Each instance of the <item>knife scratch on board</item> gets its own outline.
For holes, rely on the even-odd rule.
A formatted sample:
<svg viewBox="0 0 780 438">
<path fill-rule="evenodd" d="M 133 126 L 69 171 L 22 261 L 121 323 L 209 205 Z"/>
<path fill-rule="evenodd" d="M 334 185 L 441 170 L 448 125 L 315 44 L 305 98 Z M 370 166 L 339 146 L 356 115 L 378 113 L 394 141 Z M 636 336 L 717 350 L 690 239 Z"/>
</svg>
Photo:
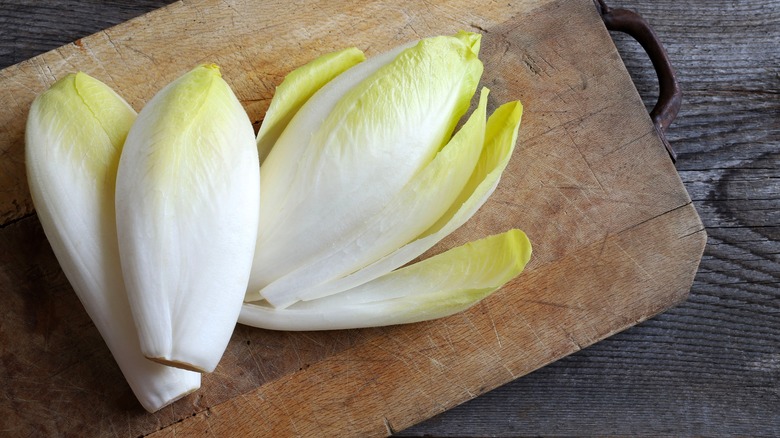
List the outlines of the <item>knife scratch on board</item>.
<svg viewBox="0 0 780 438">
<path fill-rule="evenodd" d="M 485 313 L 489 319 L 492 328 L 495 335 L 499 350 L 502 346 L 501 338 L 491 312 L 489 305 L 483 301 L 479 305 L 485 309 Z"/>
<path fill-rule="evenodd" d="M 530 332 L 534 337 L 537 343 L 544 348 L 548 350 L 548 347 L 544 340 L 542 339 L 534 328 L 527 320 L 527 319 L 520 314 L 518 314 L 518 319 L 528 328 Z"/>
<path fill-rule="evenodd" d="M 108 30 L 104 30 L 99 33 L 106 37 L 106 41 L 112 50 L 113 49 L 122 61 L 123 63 L 127 63 L 122 52 L 122 51 L 119 50 L 119 46 L 114 42 Z"/>
</svg>

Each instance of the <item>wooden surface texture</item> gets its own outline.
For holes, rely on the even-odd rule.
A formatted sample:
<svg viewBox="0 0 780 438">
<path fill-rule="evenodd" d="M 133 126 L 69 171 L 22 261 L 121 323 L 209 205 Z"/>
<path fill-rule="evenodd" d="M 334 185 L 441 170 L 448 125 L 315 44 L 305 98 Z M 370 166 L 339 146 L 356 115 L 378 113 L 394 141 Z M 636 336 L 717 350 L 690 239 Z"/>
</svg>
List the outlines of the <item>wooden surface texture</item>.
<svg viewBox="0 0 780 438">
<path fill-rule="evenodd" d="M 777 435 L 780 367 L 777 275 L 778 197 L 778 5 L 773 2 L 635 2 L 611 4 L 632 7 L 650 19 L 666 44 L 687 95 L 683 109 L 668 136 L 680 154 L 678 169 L 711 237 L 691 295 L 681 306 L 398 434 L 402 436 L 633 435 Z M 431 401 L 432 393 L 461 402 L 526 372 L 550 357 L 579 349 L 611 333 L 597 333 L 601 316 L 617 331 L 638 322 L 583 309 L 566 309 L 565 324 L 546 332 L 550 339 L 535 339 L 511 324 L 540 327 L 550 306 L 572 302 L 569 296 L 518 300 L 500 294 L 472 312 L 441 325 L 323 334 L 276 334 L 243 328 L 234 336 L 232 355 L 225 358 L 231 373 L 211 377 L 211 391 L 188 399 L 191 414 L 171 408 L 150 420 L 132 409 L 132 396 L 121 390 L 109 391 L 113 405 L 124 406 L 131 413 L 96 424 L 88 431 L 117 436 L 152 430 L 186 417 L 180 426 L 160 433 L 218 431 L 228 418 L 241 428 L 255 427 L 242 421 L 254 398 L 264 400 L 269 429 L 294 411 L 301 431 L 310 430 L 306 398 L 274 398 L 292 388 L 322 388 L 328 375 L 342 380 L 342 391 L 362 393 L 391 388 L 408 398 L 409 388 L 384 376 L 359 388 L 350 387 L 351 376 L 369 374 L 378 369 L 425 370 L 428 378 L 421 381 L 405 412 L 401 406 L 388 415 L 380 399 L 364 407 L 386 416 L 364 432 L 382 433 L 404 429 L 409 421 L 448 409 Z M 14 356 L 3 349 L 2 377 L 28 390 L 41 389 L 23 373 L 59 354 L 58 369 L 48 369 L 54 382 L 67 385 L 71 375 L 90 374 L 86 387 L 48 394 L 54 406 L 78 403 L 77 394 L 99 399 L 107 393 L 89 394 L 103 379 L 116 379 L 117 373 L 51 256 L 21 187 L 10 195 L 5 184 L 1 245 L 27 251 L 0 254 L 4 268 L 3 284 L 33 284 L 12 306 L 22 310 L 24 329 L 36 333 L 42 346 L 37 352 L 40 363 L 13 363 Z M 604 281 L 593 262 L 604 256 L 631 257 L 641 265 L 664 265 L 638 236 L 659 228 L 670 232 L 651 244 L 674 248 L 698 230 L 690 228 L 692 210 L 684 197 L 663 198 L 660 204 L 647 206 L 641 189 L 632 192 L 641 208 L 625 209 L 609 224 L 586 223 L 569 247 L 558 237 L 541 236 L 541 255 L 524 280 L 538 289 L 562 290 L 560 272 L 581 271 L 580 281 L 591 287 Z M 113 2 L 105 3 L 57 2 L 0 2 L 0 62 L 7 66 L 125 20 L 167 2 Z M 552 175 L 580 175 L 605 151 L 589 145 L 584 154 L 573 139 L 556 151 L 576 158 L 555 169 L 530 166 L 550 153 L 541 138 L 525 138 L 527 167 L 515 167 L 509 185 L 534 191 L 555 190 L 576 206 L 593 205 L 576 196 L 583 186 L 534 187 L 534 183 Z M 473 351 L 463 373 L 494 371 L 481 385 L 440 384 L 455 356 L 419 357 L 424 343 L 439 349 L 454 335 L 471 331 L 494 338 L 506 356 L 496 353 L 495 346 L 458 345 L 459 351 Z M 635 43 L 616 35 L 617 43 L 640 92 L 651 100 L 655 86 L 649 65 Z M 605 46 L 557 39 L 563 27 L 583 22 L 582 15 L 552 19 L 545 35 L 550 43 L 576 45 L 583 51 L 570 70 L 584 69 L 589 57 L 606 56 Z M 646 317 L 685 295 L 685 290 L 666 290 L 662 301 L 643 302 L 641 298 L 618 295 L 605 306 L 629 305 Z M 560 128 L 568 134 L 589 123 L 542 110 L 529 132 Z M 658 276 L 627 273 L 607 285 L 627 291 L 639 283 L 671 281 L 663 276 L 685 276 L 684 265 Z M 642 168 L 641 164 L 658 159 L 643 149 L 635 152 L 636 167 L 617 168 L 625 176 L 668 175 L 667 169 Z M 130 72 L 110 71 L 110 76 L 138 94 L 129 98 L 138 108 L 154 89 L 130 81 Z M 560 47 L 549 43 L 539 59 L 527 58 L 528 77 L 556 73 L 537 61 L 551 58 Z M 492 27 L 488 20 L 472 23 L 522 46 L 525 29 Z M 242 96 L 251 114 L 260 117 L 274 79 L 255 96 Z M 558 83 L 572 84 L 571 93 L 558 98 L 583 96 L 583 78 L 557 76 Z M 620 100 L 603 82 L 589 80 L 592 103 L 598 93 Z M 676 193 L 673 183 L 661 178 L 643 191 Z M 588 214 L 570 211 L 548 220 L 571 225 Z M 569 101 L 570 115 L 591 114 L 602 108 L 581 108 L 582 100 Z M 343 421 L 344 411 L 336 406 L 317 421 Z M 520 305 L 527 318 L 494 320 Z M 16 396 L 14 409 L 23 413 L 34 401 Z M 516 193 L 498 190 L 496 202 L 516 199 Z M 504 338 L 489 332 L 496 327 L 519 336 Z M 643 214 L 657 219 L 625 228 Z M 85 355 L 102 361 L 103 369 L 81 360 Z M 486 47 L 486 54 L 500 55 L 496 42 Z M 116 35 L 110 31 L 101 34 L 110 47 Z M 549 231 L 540 220 L 525 228 Z M 494 90 L 501 90 L 501 77 L 492 76 Z M 47 62 L 31 62 L 26 68 L 52 66 Z M 269 382 L 268 390 L 253 391 L 252 386 Z M 481 224 L 461 232 L 461 237 L 481 229 Z M 4 417 L 4 433 L 16 424 Z M 528 100 L 544 89 L 528 89 Z M 402 37 L 416 33 L 415 21 Z M 6 321 L 0 328 L 6 334 L 13 324 Z M 54 315 L 75 315 L 65 323 Z M 264 357 L 252 357 L 250 351 L 264 351 Z M 179 65 L 170 65 L 169 74 L 175 74 Z M 123 41 L 116 50 L 134 46 Z M 529 205 L 542 211 L 550 205 Z M 50 351 L 65 344 L 68 351 Z M 626 126 L 601 126 L 618 131 Z M 574 290 L 593 290 L 580 284 Z M 69 426 L 67 417 L 56 424 Z M 15 128 L 5 125 L 5 136 Z M 669 210 L 673 204 L 689 206 Z"/>
</svg>

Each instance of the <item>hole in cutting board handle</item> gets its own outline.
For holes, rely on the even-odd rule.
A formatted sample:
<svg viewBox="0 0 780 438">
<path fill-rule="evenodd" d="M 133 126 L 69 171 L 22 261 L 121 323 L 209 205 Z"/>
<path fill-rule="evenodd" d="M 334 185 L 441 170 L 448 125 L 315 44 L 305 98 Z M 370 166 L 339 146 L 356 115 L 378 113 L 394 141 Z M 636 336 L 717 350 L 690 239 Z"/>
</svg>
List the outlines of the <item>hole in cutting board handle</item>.
<svg viewBox="0 0 780 438">
<path fill-rule="evenodd" d="M 613 31 L 623 32 L 634 38 L 644 49 L 652 63 L 658 78 L 659 88 L 658 100 L 649 115 L 672 161 L 676 162 L 677 156 L 666 138 L 665 132 L 678 113 L 682 102 L 682 92 L 666 51 L 657 35 L 647 21 L 638 14 L 632 11 L 624 9 L 610 9 L 603 0 L 593 0 L 607 29 Z"/>
</svg>

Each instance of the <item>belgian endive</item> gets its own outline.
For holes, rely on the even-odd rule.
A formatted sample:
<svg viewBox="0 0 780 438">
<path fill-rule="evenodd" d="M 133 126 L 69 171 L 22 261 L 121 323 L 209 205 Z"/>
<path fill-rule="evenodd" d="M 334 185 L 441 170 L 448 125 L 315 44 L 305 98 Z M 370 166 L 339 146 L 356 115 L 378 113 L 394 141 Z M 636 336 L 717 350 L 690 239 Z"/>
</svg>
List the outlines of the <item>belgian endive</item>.
<svg viewBox="0 0 780 438">
<path fill-rule="evenodd" d="M 112 353 L 127 381 L 144 408 L 151 412 L 155 411 L 199 387 L 201 374 L 169 367 L 148 361 L 141 352 L 124 286 L 118 253 L 114 206 L 115 179 L 123 143 L 137 114 L 123 99 L 103 83 L 83 73 L 67 75 L 36 98 L 30 109 L 26 130 L 26 162 L 28 181 L 36 211 L 45 233 L 66 276 Z"/>
<path fill-rule="evenodd" d="M 300 85 L 289 86 L 287 78 L 278 89 L 256 139 L 263 152 L 260 223 L 251 275 L 241 322 L 251 325 L 266 326 L 267 309 L 284 309 L 301 301 L 311 301 L 311 306 L 298 305 L 285 314 L 293 316 L 292 310 L 316 307 L 322 298 L 341 293 L 353 293 L 357 286 L 364 293 L 379 281 L 388 286 L 383 276 L 414 259 L 468 220 L 493 192 L 512 153 L 522 113 L 519 101 L 500 106 L 486 122 L 488 90 L 483 87 L 477 107 L 457 132 L 453 133 L 476 91 L 484 67 L 478 57 L 481 36 L 461 31 L 458 35 L 429 38 L 397 48 L 363 62 L 351 49 L 326 56 L 299 69 L 290 76 Z M 408 274 L 392 274 L 392 278 L 411 278 Z M 330 79 L 334 71 L 344 72 Z M 329 303 L 341 301 L 335 295 Z M 296 98 L 303 93 L 311 98 Z"/>
<path fill-rule="evenodd" d="M 249 275 L 258 226 L 259 166 L 254 132 L 248 116 L 214 64 L 199 66 L 163 88 L 143 109 L 130 130 L 120 161 L 117 179 L 116 209 L 121 261 L 129 298 L 143 352 L 150 359 L 175 366 L 206 372 L 214 370 L 226 347 L 237 320 Z"/>
</svg>

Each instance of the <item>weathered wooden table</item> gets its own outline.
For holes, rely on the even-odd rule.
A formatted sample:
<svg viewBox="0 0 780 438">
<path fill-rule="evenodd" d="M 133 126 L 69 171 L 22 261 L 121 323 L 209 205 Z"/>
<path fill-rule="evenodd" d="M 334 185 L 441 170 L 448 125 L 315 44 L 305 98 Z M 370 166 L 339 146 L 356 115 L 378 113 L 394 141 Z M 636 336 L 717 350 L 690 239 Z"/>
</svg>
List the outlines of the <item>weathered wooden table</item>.
<svg viewBox="0 0 780 438">
<path fill-rule="evenodd" d="M 682 110 L 666 136 L 678 153 L 677 168 L 710 237 L 688 301 L 660 315 L 396 435 L 403 436 L 670 435 L 713 435 L 780 436 L 780 259 L 780 78 L 780 0 L 719 1 L 611 1 L 609 6 L 635 9 L 652 23 L 665 45 L 676 68 L 685 95 Z M 5 1 L 0 1 L 0 69 L 169 3 L 170 1 L 113 1 L 105 4 L 73 1 Z M 655 99 L 656 81 L 649 62 L 637 44 L 621 34 L 613 36 L 640 93 L 650 106 Z"/>
</svg>

